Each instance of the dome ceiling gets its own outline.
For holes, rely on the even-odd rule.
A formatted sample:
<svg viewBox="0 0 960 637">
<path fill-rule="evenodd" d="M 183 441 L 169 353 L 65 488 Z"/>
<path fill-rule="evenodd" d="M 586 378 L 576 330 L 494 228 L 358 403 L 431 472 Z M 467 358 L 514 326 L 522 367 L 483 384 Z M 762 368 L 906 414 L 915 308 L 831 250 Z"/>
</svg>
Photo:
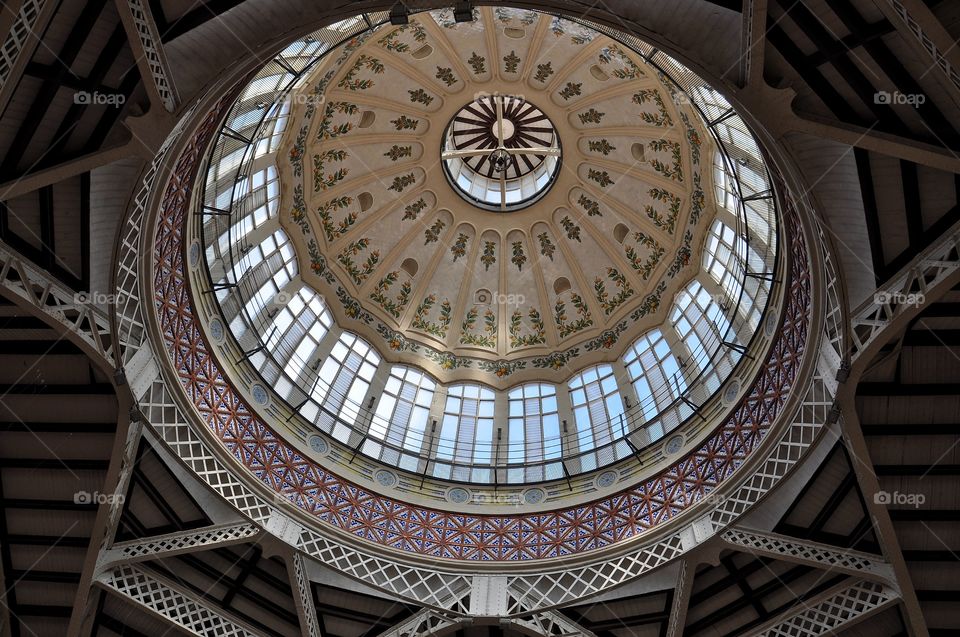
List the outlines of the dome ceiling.
<svg viewBox="0 0 960 637">
<path fill-rule="evenodd" d="M 714 148 L 697 111 L 680 99 L 674 85 L 644 60 L 603 35 L 572 22 L 534 12 L 483 7 L 470 23 L 455 23 L 449 10 L 418 14 L 406 25 L 385 27 L 345 44 L 342 54 L 317 68 L 292 98 L 291 122 L 281 147 L 282 221 L 295 243 L 304 279 L 326 297 L 340 324 L 373 340 L 388 357 L 421 365 L 442 379 L 478 378 L 494 384 L 555 375 L 558 380 L 584 364 L 617 358 L 630 339 L 663 322 L 672 296 L 697 273 L 703 237 L 714 213 L 711 170 Z"/>
</svg>

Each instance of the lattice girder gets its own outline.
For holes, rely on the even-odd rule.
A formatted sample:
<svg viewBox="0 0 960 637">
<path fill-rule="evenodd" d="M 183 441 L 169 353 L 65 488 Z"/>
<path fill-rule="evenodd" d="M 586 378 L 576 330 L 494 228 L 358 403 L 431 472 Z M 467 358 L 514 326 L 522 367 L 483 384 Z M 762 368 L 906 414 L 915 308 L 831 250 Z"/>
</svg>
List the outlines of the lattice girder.
<svg viewBox="0 0 960 637">
<path fill-rule="evenodd" d="M 852 584 L 845 582 L 806 602 L 797 606 L 754 632 L 748 633 L 752 637 L 816 637 L 827 634 L 835 634 L 839 628 L 860 620 L 896 601 L 897 595 L 889 586 L 876 582 L 864 580 L 857 580 Z"/>
<path fill-rule="evenodd" d="M 960 73 L 946 56 L 950 51 L 942 51 L 931 37 L 925 32 L 920 24 L 908 10 L 901 0 L 886 0 L 886 2 L 903 23 L 916 40 L 919 47 L 929 55 L 930 59 L 943 75 L 955 91 L 960 91 Z"/>
<path fill-rule="evenodd" d="M 762 555 L 808 565 L 831 572 L 838 572 L 878 581 L 893 586 L 894 578 L 892 566 L 880 556 L 789 537 L 782 535 L 735 527 L 722 531 L 719 538 L 731 548 L 754 555 Z"/>
<path fill-rule="evenodd" d="M 295 598 L 295 603 L 298 614 L 302 637 L 323 637 L 318 620 L 311 587 L 303 555 L 294 551 L 287 561 L 287 565 Z"/>
<path fill-rule="evenodd" d="M 160 100 L 164 109 L 171 113 L 175 111 L 179 101 L 157 28 L 149 9 L 143 0 L 126 0 L 126 4 L 129 14 L 122 17 L 131 19 L 136 38 L 135 53 L 139 47 L 138 63 L 146 66 L 152 83 L 151 87 Z"/>
<path fill-rule="evenodd" d="M 126 563 L 101 574 L 96 583 L 109 591 L 116 593 L 178 627 L 201 637 L 258 637 L 259 633 L 199 600 L 194 593 L 158 575 Z"/>
<path fill-rule="evenodd" d="M 102 562 L 105 568 L 125 563 L 133 563 L 211 549 L 255 540 L 262 530 L 250 523 L 217 525 L 116 543 L 101 555 Z"/>
<path fill-rule="evenodd" d="M 960 269 L 960 223 L 956 224 L 937 241 L 922 252 L 912 265 L 897 275 L 864 302 L 852 314 L 850 335 L 851 361 L 855 362 L 877 339 L 886 338 L 890 327 L 901 316 L 918 312 L 928 299 L 934 298 Z"/>
<path fill-rule="evenodd" d="M 30 38 L 35 36 L 35 30 L 46 0 L 25 0 L 20 6 L 8 33 L 0 46 L 0 93 L 6 87 L 7 83 L 14 75 L 14 71 L 25 45 Z"/>
<path fill-rule="evenodd" d="M 32 309 L 37 313 L 51 319 L 80 342 L 88 354 L 100 359 L 109 368 L 113 368 L 113 339 L 107 314 L 89 302 L 85 295 L 71 289 L 58 281 L 45 270 L 35 265 L 4 243 L 0 241 L 0 282 L 5 296 Z"/>
</svg>

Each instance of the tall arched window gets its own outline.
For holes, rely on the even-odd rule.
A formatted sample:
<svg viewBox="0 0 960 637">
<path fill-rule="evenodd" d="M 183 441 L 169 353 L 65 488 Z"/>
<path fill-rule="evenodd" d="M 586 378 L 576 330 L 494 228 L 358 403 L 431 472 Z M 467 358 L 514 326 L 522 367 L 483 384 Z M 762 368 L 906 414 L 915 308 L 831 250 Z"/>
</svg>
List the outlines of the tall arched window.
<svg viewBox="0 0 960 637">
<path fill-rule="evenodd" d="M 702 285 L 699 281 L 694 281 L 678 294 L 671 315 L 671 319 L 680 338 L 690 352 L 690 360 L 685 362 L 705 374 L 707 391 L 711 393 L 718 389 L 723 378 L 727 376 L 731 370 L 731 362 L 729 357 L 720 357 L 721 369 L 715 369 L 713 358 L 716 351 L 724 345 L 724 341 L 738 343 L 738 336 L 728 329 L 730 324 L 719 304 Z"/>
<path fill-rule="evenodd" d="M 679 363 L 659 329 L 654 329 L 641 336 L 627 351 L 623 359 L 628 374 L 639 402 L 638 409 L 646 422 L 655 419 L 659 413 L 670 405 L 686 391 L 686 381 Z M 663 424 L 659 422 L 648 429 L 652 440 L 662 437 L 665 433 Z"/>
<path fill-rule="evenodd" d="M 738 254 L 745 246 L 745 242 L 737 240 L 736 231 L 718 218 L 713 223 L 706 242 L 703 258 L 703 266 L 717 283 L 727 292 L 728 296 L 735 297 L 739 292 L 739 282 L 742 276 L 744 264 L 742 254 Z"/>
<path fill-rule="evenodd" d="M 448 388 L 437 453 L 439 459 L 451 461 L 460 464 L 489 464 L 493 458 L 494 428 L 494 409 L 495 395 L 492 390 L 477 384 L 452 385 Z"/>
<path fill-rule="evenodd" d="M 283 230 L 278 230 L 250 249 L 242 260 L 236 264 L 231 276 L 246 297 L 245 308 L 248 317 L 254 321 L 263 312 L 275 315 L 276 309 L 283 304 L 275 302 L 278 292 L 298 273 L 296 257 L 287 235 Z"/>
<path fill-rule="evenodd" d="M 234 287 L 223 287 L 216 292 L 218 300 L 223 308 L 225 318 L 230 322 L 230 329 L 241 341 L 251 329 L 269 340 L 269 334 L 262 329 L 284 303 L 276 296 L 298 272 L 296 256 L 284 230 L 277 230 L 249 250 L 242 260 L 234 264 L 233 268 L 224 274 L 224 279 Z"/>
<path fill-rule="evenodd" d="M 244 179 L 242 184 L 235 186 L 243 191 L 238 197 L 235 205 L 243 210 L 242 214 L 238 211 L 233 217 L 233 222 L 220 233 L 215 242 L 207 247 L 208 262 L 213 262 L 220 256 L 228 255 L 231 248 L 238 252 L 231 256 L 235 262 L 249 249 L 246 239 L 253 231 L 270 223 L 276 226 L 277 208 L 279 203 L 280 189 L 276 167 L 271 165 L 253 173 L 249 179 Z"/>
<path fill-rule="evenodd" d="M 703 266 L 726 293 L 731 305 L 736 305 L 741 320 L 735 324 L 741 342 L 747 341 L 758 327 L 761 313 L 760 305 L 765 305 L 766 296 L 769 292 L 769 287 L 766 281 L 754 278 L 746 279 L 743 273 L 762 273 L 768 269 L 757 251 L 756 246 L 748 245 L 746 240 L 736 236 L 735 230 L 718 219 L 713 224 L 707 239 L 703 260 Z"/>
<path fill-rule="evenodd" d="M 561 454 L 560 426 L 555 385 L 542 383 L 530 383 L 511 389 L 508 395 L 509 412 L 508 431 L 509 448 L 507 461 L 512 464 L 527 462 L 533 463 L 559 458 Z"/>
<path fill-rule="evenodd" d="M 280 102 L 276 102 L 270 107 L 270 111 L 264 121 L 264 130 L 257 144 L 255 156 L 259 157 L 274 152 L 279 145 L 289 117 L 289 113 L 291 105 L 289 98 Z"/>
<path fill-rule="evenodd" d="M 369 430 L 371 437 L 383 440 L 394 446 L 416 453 L 422 450 L 428 421 L 430 405 L 433 398 L 436 385 L 432 379 L 415 369 L 403 366 L 393 366 L 381 397 L 378 402 L 374 418 Z"/>
<path fill-rule="evenodd" d="M 319 370 L 320 381 L 313 395 L 321 403 L 324 409 L 336 414 L 343 420 L 351 424 L 356 424 L 364 398 L 381 359 L 379 355 L 363 340 L 354 334 L 345 331 L 340 336 L 337 342 Z M 338 439 L 346 436 L 334 434 Z M 343 434 L 350 433 L 344 430 Z"/>
<path fill-rule="evenodd" d="M 607 444 L 624 433 L 620 430 L 623 411 L 622 401 L 612 367 L 606 364 L 601 364 L 583 371 L 572 378 L 568 384 L 576 428 L 579 451 L 588 451 Z"/>
</svg>

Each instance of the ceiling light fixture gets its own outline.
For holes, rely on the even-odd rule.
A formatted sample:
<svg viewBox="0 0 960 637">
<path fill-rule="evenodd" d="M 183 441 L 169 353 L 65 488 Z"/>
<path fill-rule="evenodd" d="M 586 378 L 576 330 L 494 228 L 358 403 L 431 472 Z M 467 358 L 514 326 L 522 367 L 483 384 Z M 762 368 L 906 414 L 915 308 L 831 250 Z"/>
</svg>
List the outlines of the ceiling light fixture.
<svg viewBox="0 0 960 637">
<path fill-rule="evenodd" d="M 456 23 L 473 22 L 473 11 L 472 2 L 468 1 L 459 1 L 455 4 L 454 11 L 454 18 Z"/>
<path fill-rule="evenodd" d="M 409 22 L 409 9 L 402 0 L 393 5 L 389 14 L 390 23 L 393 25 L 407 25 Z"/>
</svg>

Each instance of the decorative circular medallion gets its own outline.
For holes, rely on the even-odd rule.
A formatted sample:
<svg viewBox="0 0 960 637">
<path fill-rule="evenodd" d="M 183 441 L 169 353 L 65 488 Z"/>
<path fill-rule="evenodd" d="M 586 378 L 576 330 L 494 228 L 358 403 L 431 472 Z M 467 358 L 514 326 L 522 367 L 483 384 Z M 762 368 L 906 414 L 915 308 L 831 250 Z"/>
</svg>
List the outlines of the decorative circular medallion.
<svg viewBox="0 0 960 637">
<path fill-rule="evenodd" d="M 523 502 L 527 504 L 540 504 L 546 497 L 546 492 L 540 488 L 533 488 L 523 491 Z"/>
<path fill-rule="evenodd" d="M 452 187 L 466 200 L 482 208 L 500 212 L 512 211 L 531 205 L 550 189 L 559 171 L 561 155 L 559 137 L 553 123 L 540 109 L 522 97 L 494 94 L 480 96 L 459 110 L 447 128 L 444 138 L 442 155 L 445 173 Z"/>
<path fill-rule="evenodd" d="M 612 486 L 617 480 L 619 475 L 614 471 L 605 471 L 598 476 L 596 480 L 596 486 L 599 488 L 604 488 Z"/>
<path fill-rule="evenodd" d="M 664 447 L 665 454 L 672 455 L 678 453 L 681 449 L 684 443 L 684 439 L 682 435 L 675 435 L 668 440 Z"/>
<path fill-rule="evenodd" d="M 189 264 L 192 269 L 197 267 L 200 264 L 201 248 L 199 241 L 195 240 L 190 245 L 188 254 Z"/>
<path fill-rule="evenodd" d="M 323 437 L 318 435 L 311 435 L 307 437 L 307 442 L 311 450 L 320 455 L 325 455 L 329 450 L 329 445 Z"/>
<path fill-rule="evenodd" d="M 461 487 L 453 487 L 448 490 L 446 495 L 449 502 L 456 504 L 462 504 L 467 502 L 471 498 L 471 494 L 468 489 Z"/>
<path fill-rule="evenodd" d="M 225 334 L 224 330 L 224 326 L 222 322 L 219 318 L 213 317 L 208 324 L 211 338 L 215 343 L 219 344 L 223 342 Z"/>
<path fill-rule="evenodd" d="M 740 391 L 741 386 L 739 381 L 735 379 L 730 383 L 724 391 L 723 400 L 726 403 L 733 403 L 736 399 Z"/>
<path fill-rule="evenodd" d="M 396 485 L 398 481 L 397 475 L 391 471 L 384 469 L 379 469 L 374 474 L 374 480 L 380 485 L 386 487 L 391 487 Z"/>
<path fill-rule="evenodd" d="M 776 331 L 777 327 L 777 317 L 773 315 L 769 315 L 764 325 L 764 332 L 767 337 L 772 337 Z"/>
<path fill-rule="evenodd" d="M 256 383 L 251 386 L 251 393 L 254 400 L 258 405 L 264 406 L 268 404 L 269 400 L 269 396 L 267 391 L 264 386 L 258 383 Z"/>
</svg>

